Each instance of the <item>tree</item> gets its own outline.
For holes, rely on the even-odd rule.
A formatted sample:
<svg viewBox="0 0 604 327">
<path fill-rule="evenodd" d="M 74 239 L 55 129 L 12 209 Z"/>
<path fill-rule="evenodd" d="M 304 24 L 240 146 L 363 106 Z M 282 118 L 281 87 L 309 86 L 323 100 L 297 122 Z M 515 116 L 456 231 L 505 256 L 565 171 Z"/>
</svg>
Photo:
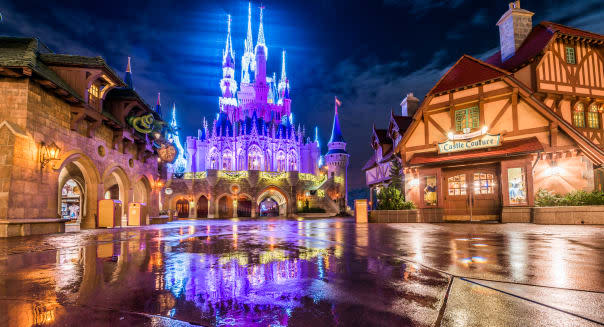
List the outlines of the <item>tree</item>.
<svg viewBox="0 0 604 327">
<path fill-rule="evenodd" d="M 391 162 L 390 169 L 390 177 L 391 179 L 390 186 L 400 190 L 402 187 L 402 178 L 403 180 L 402 171 L 402 165 L 398 157 L 394 156 L 394 158 Z"/>
<path fill-rule="evenodd" d="M 378 204 L 378 210 L 398 210 L 411 209 L 416 208 L 412 202 L 406 202 L 404 195 L 399 188 L 394 187 L 392 184 L 379 192 L 377 196 Z"/>
</svg>

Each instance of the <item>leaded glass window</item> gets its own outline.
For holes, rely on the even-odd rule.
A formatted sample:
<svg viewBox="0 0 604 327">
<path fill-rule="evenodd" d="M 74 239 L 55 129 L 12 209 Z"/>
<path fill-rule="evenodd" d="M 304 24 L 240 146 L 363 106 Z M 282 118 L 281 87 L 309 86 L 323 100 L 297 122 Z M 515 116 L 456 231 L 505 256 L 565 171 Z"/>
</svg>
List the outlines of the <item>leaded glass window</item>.
<svg viewBox="0 0 604 327">
<path fill-rule="evenodd" d="M 588 113 L 588 126 L 591 128 L 598 129 L 599 127 L 599 114 L 597 105 L 595 103 L 590 106 Z"/>
<path fill-rule="evenodd" d="M 466 181 L 466 176 L 465 174 L 461 174 L 459 175 L 453 176 L 448 178 L 448 194 L 451 195 L 466 195 L 466 190 L 467 186 Z"/>
<path fill-rule="evenodd" d="M 565 48 L 566 56 L 566 62 L 569 64 L 576 64 L 576 60 L 575 51 L 574 47 L 567 47 Z"/>
<path fill-rule="evenodd" d="M 473 179 L 474 187 L 474 194 L 494 194 L 494 175 L 490 173 L 480 173 L 476 172 L 478 173 L 474 173 Z"/>
<path fill-rule="evenodd" d="M 585 119 L 584 106 L 582 103 L 578 103 L 575 108 L 573 112 L 573 124 L 577 127 L 584 128 L 585 126 Z"/>
<path fill-rule="evenodd" d="M 474 129 L 479 127 L 480 111 L 478 107 L 472 107 L 470 108 L 460 109 L 455 111 L 455 128 L 457 132 L 463 132 L 465 128 Z"/>
</svg>

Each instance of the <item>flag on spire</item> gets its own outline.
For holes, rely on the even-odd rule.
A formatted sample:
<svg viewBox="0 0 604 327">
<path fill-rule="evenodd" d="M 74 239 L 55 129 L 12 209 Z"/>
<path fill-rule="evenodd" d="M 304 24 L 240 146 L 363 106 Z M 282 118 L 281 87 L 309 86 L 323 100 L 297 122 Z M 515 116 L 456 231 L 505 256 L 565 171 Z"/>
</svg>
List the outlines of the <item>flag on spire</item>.
<svg viewBox="0 0 604 327">
<path fill-rule="evenodd" d="M 341 102 L 337 97 L 336 95 L 335 100 L 335 112 L 337 115 L 338 111 L 338 107 L 341 106 Z"/>
</svg>

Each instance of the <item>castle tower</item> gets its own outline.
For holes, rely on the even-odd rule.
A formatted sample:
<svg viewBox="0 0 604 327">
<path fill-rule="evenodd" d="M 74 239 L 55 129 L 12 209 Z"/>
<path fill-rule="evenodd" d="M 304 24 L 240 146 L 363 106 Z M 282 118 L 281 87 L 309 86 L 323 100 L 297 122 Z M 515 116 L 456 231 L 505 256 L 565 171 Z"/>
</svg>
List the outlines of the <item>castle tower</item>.
<svg viewBox="0 0 604 327">
<path fill-rule="evenodd" d="M 131 57 L 128 57 L 128 60 L 126 70 L 124 77 L 124 81 L 130 89 L 134 89 L 133 86 L 132 76 L 131 67 Z"/>
<path fill-rule="evenodd" d="M 236 94 L 237 90 L 237 83 L 234 78 L 235 67 L 234 54 L 232 49 L 231 34 L 231 16 L 228 14 L 228 30 L 225 48 L 223 51 L 223 59 L 222 63 L 223 77 L 220 82 L 220 85 L 222 96 L 219 101 L 221 111 L 231 114 L 232 108 L 237 106 Z"/>
<path fill-rule="evenodd" d="M 335 97 L 335 110 L 332 131 L 330 140 L 328 144 L 328 151 L 325 158 L 328 169 L 328 177 L 333 178 L 341 200 L 338 204 L 342 210 L 345 210 L 347 201 L 347 171 L 349 160 L 349 155 L 346 151 L 346 143 L 342 135 L 338 115 L 338 106 L 340 105 L 340 101 Z"/>
<path fill-rule="evenodd" d="M 258 35 L 257 44 L 255 48 L 255 76 L 254 87 L 256 95 L 255 99 L 257 103 L 267 103 L 268 85 L 266 79 L 266 70 L 267 52 L 267 48 L 265 42 L 263 27 L 263 11 L 264 7 L 260 7 L 260 15 L 259 30 Z"/>
<path fill-rule="evenodd" d="M 154 109 L 157 114 L 158 114 L 160 118 L 162 117 L 161 108 L 160 96 L 160 92 L 158 92 L 157 103 Z"/>
</svg>

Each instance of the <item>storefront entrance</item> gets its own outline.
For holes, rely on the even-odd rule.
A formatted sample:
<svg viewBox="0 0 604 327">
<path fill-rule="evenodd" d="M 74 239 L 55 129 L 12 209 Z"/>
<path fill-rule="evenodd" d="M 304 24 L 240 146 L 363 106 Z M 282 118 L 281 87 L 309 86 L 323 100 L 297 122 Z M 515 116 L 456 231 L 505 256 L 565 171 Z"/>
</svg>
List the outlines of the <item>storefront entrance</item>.
<svg viewBox="0 0 604 327">
<path fill-rule="evenodd" d="M 478 167 L 443 170 L 444 201 L 445 207 L 444 221 L 473 221 L 498 220 L 500 216 L 501 204 L 499 173 L 497 167 L 493 166 L 476 166 Z"/>
<path fill-rule="evenodd" d="M 189 201 L 185 199 L 179 199 L 176 203 L 176 207 L 178 218 L 188 218 L 189 216 Z"/>
</svg>

